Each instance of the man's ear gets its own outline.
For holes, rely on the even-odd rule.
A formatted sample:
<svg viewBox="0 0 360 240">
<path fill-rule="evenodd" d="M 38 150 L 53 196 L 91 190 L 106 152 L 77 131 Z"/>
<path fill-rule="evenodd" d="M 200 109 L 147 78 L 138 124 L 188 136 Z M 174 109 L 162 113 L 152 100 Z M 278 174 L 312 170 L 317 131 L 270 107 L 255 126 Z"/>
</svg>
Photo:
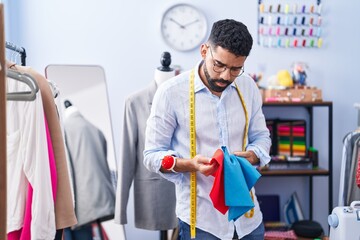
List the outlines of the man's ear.
<svg viewBox="0 0 360 240">
<path fill-rule="evenodd" d="M 200 52 L 203 60 L 205 60 L 208 49 L 208 46 L 206 44 L 202 44 L 200 48 Z"/>
</svg>

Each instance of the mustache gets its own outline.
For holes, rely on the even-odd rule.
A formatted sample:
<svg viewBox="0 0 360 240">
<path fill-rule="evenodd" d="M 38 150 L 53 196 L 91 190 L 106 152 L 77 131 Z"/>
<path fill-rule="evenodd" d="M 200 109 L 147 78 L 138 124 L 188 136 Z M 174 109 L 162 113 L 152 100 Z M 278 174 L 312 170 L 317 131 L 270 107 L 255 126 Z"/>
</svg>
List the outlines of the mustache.
<svg viewBox="0 0 360 240">
<path fill-rule="evenodd" d="M 213 82 L 226 84 L 230 82 L 229 81 L 222 79 L 212 79 Z"/>
</svg>

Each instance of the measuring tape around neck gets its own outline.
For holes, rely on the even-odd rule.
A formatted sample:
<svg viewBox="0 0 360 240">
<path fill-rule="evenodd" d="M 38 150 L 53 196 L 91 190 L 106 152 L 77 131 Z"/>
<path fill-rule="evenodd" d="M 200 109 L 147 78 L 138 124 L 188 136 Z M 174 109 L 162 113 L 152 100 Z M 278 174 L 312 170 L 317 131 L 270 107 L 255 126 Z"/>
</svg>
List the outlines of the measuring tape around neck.
<svg viewBox="0 0 360 240">
<path fill-rule="evenodd" d="M 190 73 L 189 96 L 190 118 L 190 158 L 193 159 L 196 155 L 196 139 L 195 116 L 195 95 L 194 88 L 195 68 Z M 196 172 L 191 172 L 190 175 L 190 225 L 191 239 L 195 239 L 196 235 Z M 249 119 L 246 104 L 242 95 L 236 83 L 235 82 L 236 89 L 240 99 L 245 115 L 245 126 L 243 138 L 243 142 L 242 151 L 246 151 L 246 142 L 248 134 L 249 123 Z M 252 218 L 254 214 L 254 208 L 245 213 L 245 217 Z M 250 191 L 251 198 L 254 201 L 253 193 Z"/>
</svg>

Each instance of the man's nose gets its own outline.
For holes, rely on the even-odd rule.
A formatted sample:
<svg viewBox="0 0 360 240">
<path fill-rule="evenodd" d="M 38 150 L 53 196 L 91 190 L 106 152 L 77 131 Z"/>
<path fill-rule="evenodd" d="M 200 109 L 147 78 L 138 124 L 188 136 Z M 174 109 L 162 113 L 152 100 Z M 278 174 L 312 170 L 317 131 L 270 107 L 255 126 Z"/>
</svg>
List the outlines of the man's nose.
<svg viewBox="0 0 360 240">
<path fill-rule="evenodd" d="M 226 68 L 225 71 L 223 71 L 220 75 L 221 78 L 225 80 L 228 80 L 232 78 L 231 73 L 229 72 L 231 72 L 229 68 Z"/>
</svg>

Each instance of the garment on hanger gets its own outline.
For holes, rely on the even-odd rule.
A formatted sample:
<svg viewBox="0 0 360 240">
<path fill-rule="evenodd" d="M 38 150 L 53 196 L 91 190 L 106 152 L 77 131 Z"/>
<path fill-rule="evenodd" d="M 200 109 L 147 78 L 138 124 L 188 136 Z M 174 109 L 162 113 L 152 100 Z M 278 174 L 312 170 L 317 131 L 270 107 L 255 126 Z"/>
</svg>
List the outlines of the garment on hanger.
<svg viewBox="0 0 360 240">
<path fill-rule="evenodd" d="M 355 178 L 355 167 L 351 170 L 354 165 L 353 161 L 356 161 L 357 146 L 357 142 L 359 141 L 360 136 L 360 132 L 354 131 L 347 134 L 344 139 L 343 146 L 343 151 L 341 164 L 340 168 L 340 172 L 339 195 L 339 199 L 338 206 L 349 206 L 351 202 L 349 195 L 352 190 L 354 186 L 354 181 L 349 181 L 350 178 Z"/>
<path fill-rule="evenodd" d="M 157 88 L 155 80 L 148 87 L 133 94 L 126 99 L 124 113 L 123 130 L 118 171 L 118 182 L 116 196 L 116 201 L 115 222 L 121 224 L 127 224 L 127 207 L 130 189 L 133 181 L 134 185 L 134 199 L 135 227 L 150 230 L 165 230 L 174 229 L 178 223 L 175 212 L 175 185 L 163 178 L 158 174 L 148 171 L 143 164 L 143 154 L 145 138 L 146 121 L 149 115 L 153 98 Z"/>
<path fill-rule="evenodd" d="M 42 75 L 30 67 L 16 65 L 15 70 L 25 74 L 25 73 L 31 75 L 36 81 L 39 87 L 41 94 L 45 116 L 48 122 L 49 129 L 56 163 L 57 181 L 57 189 L 55 207 L 56 229 L 63 229 L 75 225 L 77 221 L 75 214 L 73 199 L 73 194 L 71 190 L 69 172 L 66 157 L 64 139 L 61 127 L 58 111 L 54 99 L 54 95 L 49 84 L 47 79 Z"/>
<path fill-rule="evenodd" d="M 344 206 L 348 206 L 354 201 L 358 201 L 360 198 L 360 188 L 357 186 L 356 179 L 357 168 L 359 164 L 360 148 L 360 137 L 358 137 L 355 142 L 353 149 L 353 154 L 351 159 L 349 175 L 348 176 L 348 182 L 349 184 L 347 190 L 347 197 L 345 203 L 347 204 Z"/>
<path fill-rule="evenodd" d="M 75 210 L 78 223 L 72 228 L 77 228 L 96 221 L 103 221 L 113 219 L 115 206 L 115 191 L 111 181 L 111 175 L 107 160 L 107 144 L 103 133 L 83 116 L 76 107 L 70 106 L 64 110 L 64 126 L 66 146 L 68 151 L 72 176 L 75 201 Z"/>
<path fill-rule="evenodd" d="M 52 192 L 50 169 L 48 151 L 47 147 L 46 132 L 43 104 L 40 92 L 33 101 L 7 101 L 7 178 L 7 213 L 7 232 L 10 233 L 22 229 L 24 220 L 24 215 L 26 207 L 28 182 L 33 187 L 31 210 L 32 214 L 31 219 L 31 235 L 32 239 L 53 239 L 55 235 L 55 226 L 54 203 Z M 24 92 L 28 90 L 28 86 L 20 82 L 8 79 L 7 92 Z"/>
</svg>

